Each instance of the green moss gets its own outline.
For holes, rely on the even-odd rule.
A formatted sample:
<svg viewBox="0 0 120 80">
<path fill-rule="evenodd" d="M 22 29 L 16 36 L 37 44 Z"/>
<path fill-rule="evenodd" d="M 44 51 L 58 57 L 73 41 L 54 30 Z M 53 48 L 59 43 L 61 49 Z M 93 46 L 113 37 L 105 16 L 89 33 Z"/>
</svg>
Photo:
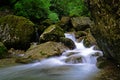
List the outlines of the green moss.
<svg viewBox="0 0 120 80">
<path fill-rule="evenodd" d="M 88 0 L 89 3 L 90 1 L 89 7 L 90 5 L 91 14 L 95 23 L 95 24 L 92 28 L 91 30 L 93 35 L 95 38 L 98 44 L 98 45 L 104 53 L 104 56 L 108 58 L 111 58 L 117 62 L 120 63 L 120 23 L 119 14 L 118 12 L 120 11 L 119 8 L 120 6 L 119 5 L 120 1 L 118 0 L 117 1 L 111 0 L 110 1 L 104 0 Z"/>
<path fill-rule="evenodd" d="M 41 51 L 40 52 L 41 55 L 45 55 L 47 54 Z"/>
<path fill-rule="evenodd" d="M 17 44 L 21 45 L 21 43 L 23 47 L 25 45 L 23 44 L 28 45 L 26 43 L 29 43 L 32 36 L 34 32 L 34 22 L 33 24 L 30 20 L 20 16 L 8 15 L 6 16 L 1 18 L 0 21 L 0 26 L 2 30 L 3 30 L 5 34 L 2 34 L 5 36 L 1 37 L 0 38 L 4 41 L 3 37 L 7 36 L 6 37 L 5 45 L 6 44 L 12 45 L 11 44 L 12 42 L 13 45 Z M 6 38 L 9 36 L 9 39 Z M 16 47 L 18 46 L 13 46 Z"/>
<path fill-rule="evenodd" d="M 47 41 L 60 41 L 60 37 L 64 37 L 64 33 L 63 29 L 56 25 L 52 25 L 47 28 L 45 30 L 40 37 L 40 42 L 41 42 L 44 41 L 42 42 Z"/>
<path fill-rule="evenodd" d="M 49 31 L 52 35 L 53 34 L 61 36 L 64 36 L 63 31 L 64 33 L 63 28 L 62 30 L 59 26 L 55 25 L 51 25 L 51 26 L 46 29 L 45 28 L 45 33 L 49 33 Z"/>
<path fill-rule="evenodd" d="M 4 58 L 7 54 L 7 49 L 4 45 L 4 44 L 0 42 L 0 58 Z"/>
</svg>

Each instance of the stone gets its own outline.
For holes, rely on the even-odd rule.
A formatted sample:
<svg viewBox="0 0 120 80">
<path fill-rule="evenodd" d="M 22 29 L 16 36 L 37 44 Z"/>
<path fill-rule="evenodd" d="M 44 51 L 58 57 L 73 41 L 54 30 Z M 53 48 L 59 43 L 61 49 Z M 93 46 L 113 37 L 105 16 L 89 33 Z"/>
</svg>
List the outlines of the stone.
<svg viewBox="0 0 120 80">
<path fill-rule="evenodd" d="M 89 17 L 73 17 L 72 19 L 71 17 L 71 22 L 73 26 L 76 30 L 77 31 L 82 31 L 88 28 L 90 28 L 90 26 L 92 22 Z"/>
<path fill-rule="evenodd" d="M 97 49 L 99 49 L 97 45 L 97 43 L 95 39 L 91 33 L 89 28 L 88 30 L 89 31 L 85 33 L 87 33 L 85 37 L 84 38 L 84 44 L 86 47 L 90 47 L 94 45 L 96 48 Z"/>
<path fill-rule="evenodd" d="M 4 68 L 9 66 L 18 65 L 15 61 L 15 59 L 13 58 L 3 58 L 5 59 L 0 59 L 0 68 Z"/>
<path fill-rule="evenodd" d="M 7 16 L 0 18 L 0 41 L 3 42 L 8 49 L 10 48 L 21 49 L 27 49 L 30 45 L 31 39 L 33 35 L 34 31 L 34 23 L 33 23 L 29 20 L 23 17 L 12 15 L 7 15 Z"/>
<path fill-rule="evenodd" d="M 87 32 L 83 31 L 77 31 L 75 34 L 76 38 L 82 37 L 87 35 Z"/>
<path fill-rule="evenodd" d="M 111 65 L 112 64 L 110 59 L 109 61 L 107 58 L 106 58 L 102 56 L 100 57 L 98 57 L 97 60 L 96 66 L 101 69 Z"/>
<path fill-rule="evenodd" d="M 50 42 L 46 42 L 35 46 L 34 47 L 32 46 L 25 52 L 25 56 L 24 56 L 20 58 L 16 59 L 16 62 L 23 63 L 29 63 L 35 61 L 39 61 L 46 58 L 53 56 L 57 56 L 62 54 L 62 52 L 63 52 L 67 49 L 69 49 L 65 46 L 64 45 L 64 44 L 51 41 L 48 41 Z"/>
<path fill-rule="evenodd" d="M 62 16 L 62 17 L 59 23 L 57 24 L 61 26 L 60 27 L 65 31 L 69 31 L 67 32 L 71 31 L 72 25 L 70 20 L 72 19 L 68 16 Z"/>
<path fill-rule="evenodd" d="M 105 57 L 109 59 L 113 59 L 116 62 L 120 64 L 120 7 L 119 3 L 120 5 L 120 0 L 108 0 L 110 1 L 106 0 L 87 0 L 89 8 L 91 12 L 91 14 L 95 24 L 93 26 L 91 29 L 91 31 L 96 40 L 98 45 L 103 52 Z"/>
<path fill-rule="evenodd" d="M 80 57 L 71 56 L 69 57 L 65 60 L 66 63 L 70 63 L 74 64 L 78 63 L 82 63 L 82 56 Z"/>
<path fill-rule="evenodd" d="M 61 25 L 66 25 L 70 23 L 70 17 L 67 16 L 63 16 L 61 19 Z"/>
<path fill-rule="evenodd" d="M 59 42 L 57 41 L 60 41 L 60 37 L 64 37 L 64 32 L 62 28 L 61 28 L 57 25 L 52 25 L 50 26 L 44 30 L 45 31 L 41 34 L 39 39 L 41 43 L 42 42 L 53 41 Z"/>
<path fill-rule="evenodd" d="M 60 42 L 61 42 L 70 49 L 74 49 L 76 47 L 74 43 L 71 39 L 63 37 L 61 37 Z"/>
</svg>

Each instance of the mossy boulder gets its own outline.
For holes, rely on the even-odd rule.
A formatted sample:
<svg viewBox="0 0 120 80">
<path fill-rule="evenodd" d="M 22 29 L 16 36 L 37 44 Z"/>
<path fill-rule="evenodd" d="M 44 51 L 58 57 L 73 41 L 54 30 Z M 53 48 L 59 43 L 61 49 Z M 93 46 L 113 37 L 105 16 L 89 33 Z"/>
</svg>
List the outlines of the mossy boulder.
<svg viewBox="0 0 120 80">
<path fill-rule="evenodd" d="M 62 28 L 61 28 L 57 25 L 52 25 L 50 26 L 44 30 L 45 31 L 41 34 L 40 38 L 40 42 L 54 41 L 58 41 L 56 42 L 60 41 L 60 37 L 64 37 L 64 32 Z"/>
<path fill-rule="evenodd" d="M 72 19 L 68 16 L 62 16 L 61 20 L 60 20 L 59 24 L 62 29 L 64 29 L 64 31 L 70 31 L 72 27 L 71 20 Z"/>
<path fill-rule="evenodd" d="M 23 63 L 29 63 L 34 61 L 39 60 L 53 56 L 57 56 L 62 54 L 61 53 L 65 51 L 67 48 L 68 50 L 68 48 L 64 46 L 64 44 L 51 41 L 47 42 L 34 46 L 36 45 L 30 47 L 25 53 L 25 56 L 17 59 L 16 62 Z"/>
<path fill-rule="evenodd" d="M 77 31 L 82 30 L 80 31 L 87 29 L 88 27 L 89 29 L 92 22 L 89 17 L 72 17 L 71 20 L 71 22 L 73 26 Z"/>
<path fill-rule="evenodd" d="M 77 31 L 75 34 L 76 39 L 77 38 L 82 37 L 87 35 L 87 32 L 83 31 Z"/>
<path fill-rule="evenodd" d="M 76 47 L 74 43 L 71 39 L 63 37 L 61 37 L 60 42 L 61 42 L 66 46 L 71 49 L 74 49 Z"/>
<path fill-rule="evenodd" d="M 49 19 L 47 19 L 41 22 L 40 23 L 37 27 L 38 29 L 38 33 L 41 34 L 43 33 L 46 28 L 53 24 L 51 20 Z"/>
<path fill-rule="evenodd" d="M 106 0 L 87 0 L 89 5 L 89 8 L 91 12 L 92 17 L 95 23 L 91 29 L 91 31 L 97 42 L 99 47 L 101 48 L 102 51 L 103 49 L 104 55 L 105 56 L 107 56 L 105 57 L 110 58 L 114 60 L 119 63 L 120 63 L 120 0 L 108 0 L 110 1 Z"/>
<path fill-rule="evenodd" d="M 17 49 L 25 49 L 29 47 L 31 40 L 32 37 L 34 32 L 34 24 L 29 20 L 23 17 L 11 15 L 7 15 L 7 16 L 0 18 L 0 41 L 4 43 L 7 48 L 12 48 L 10 47 Z"/>
<path fill-rule="evenodd" d="M 0 59 L 0 68 L 4 68 L 9 66 L 18 65 L 15 61 L 15 59 L 13 58 L 3 58 L 5 59 Z"/>
<path fill-rule="evenodd" d="M 7 51 L 7 49 L 1 41 L 0 44 L 0 58 L 4 58 L 8 56 Z"/>
<path fill-rule="evenodd" d="M 86 47 L 90 47 L 94 45 L 97 50 L 98 48 L 97 43 L 95 39 L 91 33 L 90 30 L 90 28 L 86 30 L 86 34 L 87 33 L 85 37 L 84 38 L 84 44 Z"/>
<path fill-rule="evenodd" d="M 98 57 L 97 60 L 96 66 L 101 69 L 102 68 L 104 68 L 111 65 L 111 61 L 106 58 L 102 56 L 100 57 Z"/>
</svg>

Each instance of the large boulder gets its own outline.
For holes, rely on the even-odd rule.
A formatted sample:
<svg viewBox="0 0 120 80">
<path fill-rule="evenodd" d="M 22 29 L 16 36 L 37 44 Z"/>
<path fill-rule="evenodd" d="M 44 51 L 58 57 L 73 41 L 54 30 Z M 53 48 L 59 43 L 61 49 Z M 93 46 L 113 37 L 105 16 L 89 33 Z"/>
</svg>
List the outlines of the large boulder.
<svg viewBox="0 0 120 80">
<path fill-rule="evenodd" d="M 32 37 L 34 32 L 34 24 L 29 20 L 23 17 L 11 15 L 7 15 L 7 16 L 0 18 L 0 41 L 4 43 L 7 48 L 11 48 L 12 47 L 16 49 L 24 49 L 28 48 Z"/>
<path fill-rule="evenodd" d="M 95 38 L 97 42 L 99 47 L 103 50 L 104 54 L 104 56 L 110 59 L 116 60 L 116 62 L 120 63 L 120 0 L 87 0 L 91 14 L 95 23 L 91 29 L 92 33 Z"/>
<path fill-rule="evenodd" d="M 61 28 L 57 25 L 52 25 L 47 28 L 45 30 L 41 35 L 40 38 L 40 42 L 54 41 L 60 41 L 60 38 L 63 37 L 64 37 L 64 32 L 62 28 Z"/>
<path fill-rule="evenodd" d="M 73 17 L 72 19 L 71 17 L 71 22 L 73 26 L 77 31 L 82 30 L 86 30 L 84 29 L 90 28 L 91 23 L 92 23 L 89 17 Z"/>
<path fill-rule="evenodd" d="M 7 49 L 1 41 L 0 43 L 0 59 L 8 56 L 7 51 Z"/>
<path fill-rule="evenodd" d="M 67 49 L 69 49 L 63 45 L 65 44 L 55 42 L 49 41 L 50 42 L 46 42 L 38 45 L 34 45 L 32 46 L 26 51 L 24 56 L 17 59 L 16 61 L 20 63 L 28 63 L 33 61 L 37 61 L 35 60 L 39 61 L 39 60 L 53 56 L 61 55 L 61 53 L 65 51 Z"/>
</svg>

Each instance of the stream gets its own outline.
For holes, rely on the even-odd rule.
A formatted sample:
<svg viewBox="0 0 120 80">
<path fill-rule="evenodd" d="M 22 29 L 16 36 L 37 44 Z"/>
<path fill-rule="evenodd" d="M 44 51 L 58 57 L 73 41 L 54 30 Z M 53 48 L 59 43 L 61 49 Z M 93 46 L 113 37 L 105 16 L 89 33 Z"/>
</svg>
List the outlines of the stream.
<svg viewBox="0 0 120 80">
<path fill-rule="evenodd" d="M 0 71 L 0 80 L 93 80 L 94 76 L 99 72 L 99 70 L 96 66 L 96 58 L 99 57 L 94 55 L 97 53 L 99 53 L 99 56 L 102 55 L 102 52 L 98 50 L 94 50 L 94 46 L 89 47 L 91 48 L 86 48 L 83 44 L 83 39 L 81 42 L 77 42 L 76 38 L 75 38 L 74 34 L 71 34 L 65 33 L 65 37 L 70 39 L 75 43 L 76 47 L 75 49 L 71 50 L 67 50 L 64 52 L 63 52 L 61 56 L 55 56 L 50 58 L 44 59 L 42 61 L 30 64 L 20 65 L 10 67 L 6 68 L 1 68 Z"/>
</svg>

